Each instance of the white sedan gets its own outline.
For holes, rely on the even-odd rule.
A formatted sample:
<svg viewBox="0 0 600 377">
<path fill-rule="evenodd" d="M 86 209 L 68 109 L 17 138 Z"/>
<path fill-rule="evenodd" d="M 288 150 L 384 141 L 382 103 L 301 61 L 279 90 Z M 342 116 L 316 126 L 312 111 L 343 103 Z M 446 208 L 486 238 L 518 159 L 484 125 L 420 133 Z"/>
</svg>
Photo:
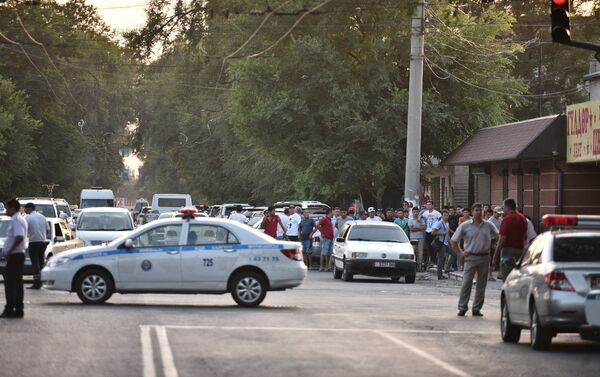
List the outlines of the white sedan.
<svg viewBox="0 0 600 377">
<path fill-rule="evenodd" d="M 400 227 L 394 223 L 380 222 L 353 221 L 346 224 L 335 241 L 333 249 L 334 269 L 334 278 L 349 281 L 353 279 L 354 274 L 382 277 L 390 277 L 394 281 L 398 281 L 402 275 L 406 282 L 411 284 L 415 282 L 416 274 L 416 266 L 413 248 L 407 237 Z"/>
<path fill-rule="evenodd" d="M 260 233 L 245 225 L 234 221 L 212 218 L 195 218 L 192 210 L 185 217 L 160 220 L 144 225 L 128 235 L 118 239 L 105 246 L 88 247 L 62 253 L 51 259 L 42 272 L 42 280 L 46 289 L 76 292 L 83 303 L 96 304 L 103 303 L 114 293 L 200 293 L 223 294 L 229 292 L 240 306 L 257 306 L 264 300 L 267 291 L 282 290 L 299 286 L 306 277 L 307 270 L 302 261 L 302 249 L 300 243 L 279 241 Z"/>
<path fill-rule="evenodd" d="M 86 246 L 92 246 L 106 244 L 122 236 L 129 234 L 134 228 L 133 219 L 129 210 L 124 208 L 110 207 L 95 207 L 83 209 L 78 216 L 76 231 L 77 237 L 83 241 Z"/>
</svg>

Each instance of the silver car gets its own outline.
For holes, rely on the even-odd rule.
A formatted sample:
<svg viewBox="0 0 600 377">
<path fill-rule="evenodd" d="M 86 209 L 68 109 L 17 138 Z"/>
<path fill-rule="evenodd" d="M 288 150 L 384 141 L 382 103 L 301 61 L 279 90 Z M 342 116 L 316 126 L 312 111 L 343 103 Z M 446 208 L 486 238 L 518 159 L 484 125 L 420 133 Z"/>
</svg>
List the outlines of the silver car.
<svg viewBox="0 0 600 377">
<path fill-rule="evenodd" d="M 589 326 L 589 321 L 586 317 L 586 303 L 595 297 L 591 291 L 600 289 L 600 230 L 589 229 L 595 227 L 594 221 L 600 226 L 600 216 L 547 216 L 543 217 L 546 225 L 552 227 L 559 225 L 561 229 L 544 232 L 535 239 L 519 261 L 502 261 L 515 269 L 507 276 L 503 286 L 501 296 L 501 332 L 503 341 L 515 343 L 519 341 L 522 328 L 530 329 L 530 344 L 535 349 L 545 349 L 549 347 L 553 338 L 559 333 L 583 333 Z M 569 227 L 574 229 L 563 229 Z"/>
</svg>

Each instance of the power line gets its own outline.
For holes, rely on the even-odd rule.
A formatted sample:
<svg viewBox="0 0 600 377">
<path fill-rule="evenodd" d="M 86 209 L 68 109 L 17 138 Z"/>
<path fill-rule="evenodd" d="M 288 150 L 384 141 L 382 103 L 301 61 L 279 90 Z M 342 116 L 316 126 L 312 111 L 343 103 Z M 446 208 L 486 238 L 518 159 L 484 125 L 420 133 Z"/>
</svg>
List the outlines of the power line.
<svg viewBox="0 0 600 377">
<path fill-rule="evenodd" d="M 428 63 L 430 70 L 432 65 L 450 77 L 466 85 L 485 91 L 496 94 L 514 97 L 533 98 L 545 98 L 557 96 L 561 96 L 567 94 L 576 92 L 581 90 L 580 86 L 568 90 L 550 93 L 540 94 L 524 94 L 516 92 L 510 93 L 484 87 L 473 83 L 463 79 L 443 68 L 425 57 L 425 59 Z"/>
<path fill-rule="evenodd" d="M 44 79 L 50 90 L 54 96 L 57 101 L 64 107 L 65 105 L 60 99 L 59 97 L 50 83 L 47 77 L 38 67 L 33 61 L 21 44 L 17 42 L 10 39 L 0 32 L 0 36 L 10 43 L 10 44 L 17 45 L 25 56 L 29 62 Z"/>
<path fill-rule="evenodd" d="M 85 111 L 85 108 L 76 99 L 71 91 L 68 83 L 66 79 L 62 73 L 55 64 L 44 45 L 44 44 L 38 41 L 29 33 L 24 24 L 17 11 L 15 10 L 16 17 L 22 29 L 31 41 L 43 49 L 43 51 L 53 67 L 62 79 L 64 83 L 68 93 L 72 100 L 79 106 L 82 111 Z"/>
<path fill-rule="evenodd" d="M 300 16 L 294 24 L 274 43 L 270 46 L 262 51 L 258 53 L 248 56 L 248 58 L 254 58 L 259 56 L 269 51 L 273 48 L 289 35 L 294 29 L 307 15 L 312 13 L 334 0 L 325 0 L 325 1 L 312 8 L 308 10 Z"/>
</svg>

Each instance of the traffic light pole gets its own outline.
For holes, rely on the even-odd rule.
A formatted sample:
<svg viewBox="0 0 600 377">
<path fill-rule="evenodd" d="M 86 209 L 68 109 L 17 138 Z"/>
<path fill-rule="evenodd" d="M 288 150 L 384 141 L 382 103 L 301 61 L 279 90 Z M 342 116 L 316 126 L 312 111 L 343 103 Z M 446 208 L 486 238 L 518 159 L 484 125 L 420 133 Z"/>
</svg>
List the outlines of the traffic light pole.
<svg viewBox="0 0 600 377">
<path fill-rule="evenodd" d="M 420 194 L 421 188 L 420 181 L 421 147 L 422 94 L 423 76 L 424 42 L 424 0 L 419 0 L 411 26 L 410 74 L 409 79 L 408 115 L 407 128 L 407 138 L 404 198 L 416 205 L 420 205 Z"/>
<path fill-rule="evenodd" d="M 563 44 L 574 47 L 584 49 L 595 51 L 595 53 L 594 57 L 600 62 L 600 45 L 596 45 L 591 43 L 571 40 L 572 41 L 566 42 L 562 42 L 562 45 Z"/>
</svg>

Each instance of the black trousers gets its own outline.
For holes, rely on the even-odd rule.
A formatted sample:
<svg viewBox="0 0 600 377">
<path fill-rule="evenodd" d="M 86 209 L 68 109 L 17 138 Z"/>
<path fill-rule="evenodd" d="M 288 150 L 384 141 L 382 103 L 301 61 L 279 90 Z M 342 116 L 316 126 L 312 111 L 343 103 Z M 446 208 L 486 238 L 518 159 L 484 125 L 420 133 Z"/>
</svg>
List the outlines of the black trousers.
<svg viewBox="0 0 600 377">
<path fill-rule="evenodd" d="M 5 282 L 4 281 L 6 302 L 5 311 L 10 312 L 23 312 L 23 298 L 24 294 L 23 290 L 23 272 L 25 256 L 24 253 L 13 253 L 7 259 L 6 271 L 4 276 Z"/>
<path fill-rule="evenodd" d="M 28 250 L 32 265 L 33 273 L 34 286 L 41 286 L 41 270 L 43 269 L 45 260 L 45 251 L 47 247 L 47 242 L 30 242 Z"/>
</svg>

